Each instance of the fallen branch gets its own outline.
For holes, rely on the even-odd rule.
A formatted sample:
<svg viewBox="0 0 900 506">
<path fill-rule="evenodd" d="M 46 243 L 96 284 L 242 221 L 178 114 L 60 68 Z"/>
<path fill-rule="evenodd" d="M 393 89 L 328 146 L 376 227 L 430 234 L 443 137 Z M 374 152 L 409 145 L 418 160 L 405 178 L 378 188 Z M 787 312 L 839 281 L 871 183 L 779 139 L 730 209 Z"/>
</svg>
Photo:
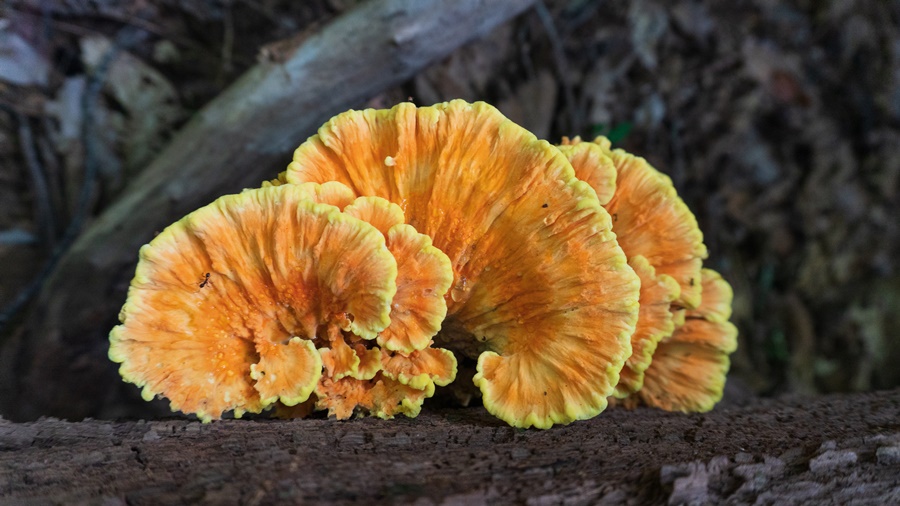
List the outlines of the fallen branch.
<svg viewBox="0 0 900 506">
<path fill-rule="evenodd" d="M 277 58 L 259 63 L 201 111 L 124 191 L 122 197 L 89 226 L 59 263 L 27 320 L 25 330 L 5 344 L 0 360 L 12 365 L 0 371 L 0 412 L 20 418 L 32 418 L 42 414 L 75 417 L 100 414 L 104 407 L 124 406 L 114 366 L 106 358 L 107 334 L 124 299 L 139 247 L 174 220 L 221 195 L 258 185 L 286 166 L 291 151 L 329 117 L 406 80 L 432 62 L 528 8 L 534 0 L 485 1 L 481 0 L 379 0 L 366 3 L 343 15 L 317 33 L 279 51 Z"/>
</svg>

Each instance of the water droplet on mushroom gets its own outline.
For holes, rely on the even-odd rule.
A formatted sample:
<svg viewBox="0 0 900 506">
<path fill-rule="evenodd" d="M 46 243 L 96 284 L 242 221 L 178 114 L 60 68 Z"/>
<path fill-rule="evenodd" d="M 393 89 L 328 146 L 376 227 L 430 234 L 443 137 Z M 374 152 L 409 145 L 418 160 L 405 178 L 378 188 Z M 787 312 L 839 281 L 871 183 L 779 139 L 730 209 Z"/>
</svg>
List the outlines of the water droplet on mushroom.
<svg viewBox="0 0 900 506">
<path fill-rule="evenodd" d="M 459 301 L 465 294 L 469 289 L 467 279 L 465 276 L 461 276 L 456 285 L 452 288 L 451 293 L 451 298 L 455 301 Z"/>
</svg>

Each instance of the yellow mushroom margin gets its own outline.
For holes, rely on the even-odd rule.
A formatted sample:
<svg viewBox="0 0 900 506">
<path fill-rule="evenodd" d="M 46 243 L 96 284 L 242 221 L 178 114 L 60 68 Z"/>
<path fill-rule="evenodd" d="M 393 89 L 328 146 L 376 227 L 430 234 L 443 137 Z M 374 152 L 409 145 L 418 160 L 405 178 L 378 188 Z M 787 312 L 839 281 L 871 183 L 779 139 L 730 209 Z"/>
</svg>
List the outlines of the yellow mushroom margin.
<svg viewBox="0 0 900 506">
<path fill-rule="evenodd" d="M 169 399 L 172 410 L 196 414 L 203 422 L 219 418 L 228 410 L 239 416 L 246 412 L 258 412 L 278 401 L 291 407 L 307 400 L 321 378 L 323 365 L 315 344 L 326 328 L 336 326 L 361 338 L 374 339 L 390 322 L 390 304 L 396 291 L 397 265 L 378 230 L 363 221 L 340 213 L 336 207 L 309 201 L 303 188 L 282 184 L 226 196 L 190 214 L 169 227 L 141 249 L 139 262 L 120 316 L 121 324 L 111 331 L 109 358 L 119 364 L 123 379 L 140 387 L 145 400 L 160 395 Z"/>
<path fill-rule="evenodd" d="M 703 298 L 698 309 L 685 311 L 683 325 L 676 329 L 672 336 L 660 342 L 646 371 L 643 386 L 633 397 L 644 404 L 670 411 L 693 412 L 705 412 L 711 410 L 721 399 L 730 363 L 729 355 L 737 349 L 737 328 L 730 322 L 733 293 L 729 284 L 716 272 L 710 269 L 702 269 Z"/>
<path fill-rule="evenodd" d="M 343 211 L 356 200 L 356 196 L 352 190 L 346 186 L 337 182 L 328 182 L 323 184 L 309 184 L 295 185 L 295 193 L 301 198 L 317 203 L 330 205 L 338 208 L 338 210 Z M 283 171 L 277 178 L 270 181 L 263 182 L 262 187 L 265 188 L 287 184 L 284 180 L 285 174 Z M 246 189 L 243 191 L 251 191 L 255 189 Z M 378 227 L 377 223 L 372 226 Z"/>
<path fill-rule="evenodd" d="M 601 207 L 594 189 L 576 178 L 572 167 L 559 150 L 503 117 L 493 106 L 456 101 L 419 108 L 405 102 L 389 110 L 350 111 L 334 117 L 296 151 L 283 179 L 289 183 L 339 181 L 360 195 L 381 197 L 400 206 L 410 226 L 431 237 L 435 246 L 449 257 L 455 277 L 447 299 L 447 322 L 455 332 L 443 332 L 435 338 L 442 346 L 478 356 L 478 372 L 474 379 L 490 412 L 516 427 L 545 427 L 591 417 L 604 410 L 626 359 L 631 353 L 630 338 L 637 320 L 639 283 L 615 239 L 609 214 Z"/>
<path fill-rule="evenodd" d="M 608 150 L 602 149 L 603 145 L 582 142 L 580 138 L 576 136 L 573 140 L 563 136 L 561 143 L 558 147 L 574 167 L 577 178 L 588 183 L 595 192 L 601 205 L 606 206 L 612 198 L 615 192 L 616 186 L 617 170 L 612 160 L 607 154 Z"/>
</svg>

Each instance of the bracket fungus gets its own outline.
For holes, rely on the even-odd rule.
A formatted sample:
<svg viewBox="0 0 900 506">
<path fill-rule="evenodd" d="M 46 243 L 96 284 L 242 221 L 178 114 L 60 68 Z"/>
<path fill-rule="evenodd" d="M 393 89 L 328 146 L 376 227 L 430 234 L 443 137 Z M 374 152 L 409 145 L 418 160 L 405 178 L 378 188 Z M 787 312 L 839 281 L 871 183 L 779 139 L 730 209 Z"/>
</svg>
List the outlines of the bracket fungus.
<svg viewBox="0 0 900 506">
<path fill-rule="evenodd" d="M 316 388 L 315 408 L 328 410 L 329 414 L 343 420 L 360 410 L 377 417 L 388 418 L 401 413 L 414 418 L 419 412 L 423 401 L 434 394 L 435 385 L 444 386 L 456 379 L 456 358 L 447 350 L 431 348 L 432 338 L 440 329 L 446 313 L 445 296 L 452 282 L 452 270 L 448 257 L 432 245 L 432 239 L 405 223 L 405 217 L 400 207 L 381 198 L 368 196 L 353 198 L 350 188 L 336 182 L 327 182 L 322 185 L 311 183 L 296 185 L 307 190 L 311 198 L 341 206 L 344 214 L 373 225 L 385 238 L 387 248 L 398 262 L 397 291 L 391 302 L 391 324 L 378 334 L 374 346 L 344 332 L 333 331 L 329 338 L 330 347 L 320 349 L 325 367 L 325 373 Z"/>
<path fill-rule="evenodd" d="M 349 111 L 333 118 L 297 149 L 287 171 L 271 184 L 338 181 L 350 187 L 357 196 L 377 196 L 398 204 L 407 223 L 433 239 L 435 245 L 450 258 L 454 281 L 447 297 L 446 330 L 435 338 L 440 344 L 478 360 L 475 380 L 488 411 L 514 426 L 544 428 L 594 416 L 605 408 L 627 357 L 631 354 L 630 340 L 638 314 L 639 280 L 630 267 L 612 231 L 611 217 L 601 206 L 594 189 L 576 178 L 572 167 L 559 150 L 509 120 L 488 104 L 454 101 L 425 108 L 403 103 L 388 110 Z M 348 389 L 346 396 L 357 396 L 357 390 Z"/>
<path fill-rule="evenodd" d="M 572 163 L 577 177 L 590 183 L 598 193 L 607 196 L 604 206 L 613 218 L 612 228 L 631 265 L 641 278 L 640 311 L 636 330 L 631 339 L 633 353 L 626 363 L 614 394 L 616 398 L 624 398 L 639 390 L 643 382 L 643 373 L 650 363 L 658 342 L 672 334 L 675 324 L 671 309 L 696 308 L 701 298 L 700 274 L 703 260 L 708 255 L 697 221 L 684 202 L 679 198 L 670 178 L 653 168 L 644 160 L 620 149 L 612 150 L 608 139 L 600 136 L 592 142 L 583 142 L 577 137 L 573 139 L 564 138 L 559 148 Z"/>
<path fill-rule="evenodd" d="M 181 219 L 144 246 L 118 325 L 111 333 L 109 357 L 120 364 L 122 378 L 143 388 L 143 397 L 166 396 L 172 407 L 208 421 L 233 410 L 236 416 L 275 407 L 278 417 L 304 416 L 317 408 L 334 417 L 418 415 L 424 400 L 457 377 L 457 353 L 467 357 L 486 410 L 513 426 L 545 428 L 595 416 L 613 399 L 628 405 L 640 402 L 668 410 L 706 411 L 720 399 L 737 331 L 730 322 L 732 289 L 716 272 L 701 267 L 707 252 L 695 219 L 668 179 L 641 158 L 611 148 L 605 137 L 589 142 L 565 139 L 558 148 L 538 139 L 487 104 L 457 100 L 424 108 L 404 103 L 387 110 L 348 111 L 331 119 L 297 149 L 287 170 L 258 188 L 223 197 Z"/>
<path fill-rule="evenodd" d="M 660 342 L 646 371 L 643 386 L 634 396 L 645 404 L 670 411 L 697 412 L 709 411 L 722 397 L 726 376 L 730 365 L 729 356 L 737 347 L 737 328 L 730 322 L 733 293 L 729 284 L 714 270 L 702 269 L 702 301 L 696 309 L 685 311 L 683 324 L 669 337 Z"/>
<path fill-rule="evenodd" d="M 433 393 L 434 383 L 445 384 L 454 378 L 457 366 L 449 352 L 428 348 L 445 310 L 443 295 L 451 286 L 450 261 L 409 225 L 395 224 L 384 235 L 381 220 L 371 225 L 360 210 L 367 207 L 389 208 L 389 202 L 360 202 L 345 185 L 333 183 L 321 185 L 272 185 L 223 197 L 170 226 L 141 249 L 139 263 L 117 326 L 111 331 L 109 357 L 119 364 L 123 379 L 142 387 L 145 400 L 159 394 L 169 399 L 172 409 L 195 414 L 206 422 L 228 411 L 257 413 L 270 406 L 296 407 L 297 414 L 314 399 L 320 410 L 339 406 L 346 418 L 358 407 L 371 408 L 377 416 L 390 416 L 395 412 L 416 413 L 423 399 Z M 371 392 L 369 397 L 328 399 L 339 394 L 322 386 L 353 380 Z M 403 326 L 392 333 L 394 348 L 383 352 L 381 335 L 394 322 Z M 408 301 L 417 288 L 432 294 L 417 301 Z M 394 372 L 416 371 L 414 380 Z M 391 318 L 392 308 L 404 307 Z M 445 357 L 443 361 L 431 359 L 433 354 Z"/>
<path fill-rule="evenodd" d="M 663 274 L 657 275 L 653 267 L 645 257 L 637 255 L 629 259 L 629 263 L 641 279 L 639 316 L 635 331 L 631 338 L 632 346 L 632 354 L 625 363 L 613 395 L 617 398 L 624 398 L 641 389 L 643 384 L 644 372 L 650 364 L 659 341 L 671 335 L 675 327 L 673 316 L 670 310 L 671 304 L 679 292 L 679 286 L 673 278 Z"/>
<path fill-rule="evenodd" d="M 564 139 L 560 149 L 570 160 L 578 178 L 594 184 L 608 180 L 611 167 L 616 171 L 613 195 L 604 206 L 613 218 L 613 229 L 621 246 L 628 258 L 638 255 L 644 256 L 658 273 L 670 276 L 678 282 L 681 290 L 674 304 L 688 308 L 696 308 L 701 300 L 700 270 L 707 253 L 696 218 L 678 195 L 670 178 L 652 167 L 646 160 L 619 149 L 611 150 L 610 141 L 604 137 L 599 137 L 592 142 L 583 142 L 577 137 L 572 140 Z M 609 183 L 594 189 L 608 194 Z"/>
</svg>

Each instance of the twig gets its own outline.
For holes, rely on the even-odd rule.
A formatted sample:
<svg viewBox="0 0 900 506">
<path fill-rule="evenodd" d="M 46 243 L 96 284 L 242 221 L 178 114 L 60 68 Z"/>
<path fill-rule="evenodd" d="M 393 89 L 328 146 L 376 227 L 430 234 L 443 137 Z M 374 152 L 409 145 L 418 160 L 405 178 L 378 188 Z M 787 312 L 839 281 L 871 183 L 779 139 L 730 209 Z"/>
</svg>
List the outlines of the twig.
<svg viewBox="0 0 900 506">
<path fill-rule="evenodd" d="M 120 51 L 136 42 L 138 32 L 130 27 L 121 29 L 113 45 L 101 59 L 93 74 L 89 76 L 87 85 L 82 98 L 82 137 L 85 153 L 85 167 L 84 176 L 75 212 L 62 237 L 53 249 L 50 256 L 33 279 L 0 313 L 0 337 L 4 333 L 6 326 L 26 305 L 39 291 L 62 257 L 68 250 L 78 235 L 90 209 L 91 190 L 99 169 L 96 154 L 96 147 L 93 131 L 94 109 L 105 80 L 108 70 Z"/>
<path fill-rule="evenodd" d="M 577 133 L 581 131 L 582 122 L 577 108 L 567 59 L 563 45 L 551 14 L 543 1 L 537 1 L 534 7 L 537 15 L 551 45 L 556 73 L 562 84 L 566 105 L 566 112 L 570 122 L 568 126 L 571 133 Z"/>
<path fill-rule="evenodd" d="M 44 170 L 35 151 L 34 140 L 28 117 L 18 111 L 14 111 L 15 116 L 18 123 L 18 134 L 20 147 L 27 167 L 34 197 L 35 217 L 43 243 L 48 247 L 52 247 L 56 238 L 56 225 L 49 191 Z"/>
</svg>

